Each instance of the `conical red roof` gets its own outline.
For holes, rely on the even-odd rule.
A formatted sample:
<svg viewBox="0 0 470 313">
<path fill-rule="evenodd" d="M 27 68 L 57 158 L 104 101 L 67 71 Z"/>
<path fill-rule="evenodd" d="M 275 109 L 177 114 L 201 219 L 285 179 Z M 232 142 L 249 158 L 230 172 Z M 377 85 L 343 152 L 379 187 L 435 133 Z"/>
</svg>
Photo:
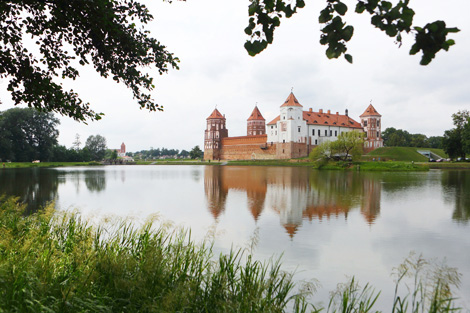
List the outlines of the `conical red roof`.
<svg viewBox="0 0 470 313">
<path fill-rule="evenodd" d="M 381 117 L 381 116 L 372 105 L 371 103 L 362 115 L 360 115 L 360 117 L 367 116 L 377 116 Z"/>
<path fill-rule="evenodd" d="M 292 106 L 302 107 L 302 106 L 298 101 L 292 92 L 290 94 L 284 103 L 281 107 Z"/>
<path fill-rule="evenodd" d="M 248 121 L 253 120 L 260 120 L 265 121 L 265 120 L 257 107 L 256 105 L 253 111 L 248 119 Z"/>
<path fill-rule="evenodd" d="M 225 117 L 216 109 L 214 109 L 214 111 L 212 113 L 207 119 L 224 119 Z"/>
</svg>

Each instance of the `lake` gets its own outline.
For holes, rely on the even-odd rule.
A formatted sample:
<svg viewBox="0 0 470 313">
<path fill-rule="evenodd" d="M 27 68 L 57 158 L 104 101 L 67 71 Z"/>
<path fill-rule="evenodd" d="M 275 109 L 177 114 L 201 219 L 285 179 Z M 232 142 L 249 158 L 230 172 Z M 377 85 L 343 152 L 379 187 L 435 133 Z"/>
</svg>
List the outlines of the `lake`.
<svg viewBox="0 0 470 313">
<path fill-rule="evenodd" d="M 328 292 L 334 289 L 337 283 L 346 282 L 348 276 L 354 276 L 363 285 L 368 282 L 382 292 L 377 308 L 390 311 L 395 285 L 390 273 L 413 251 L 427 259 L 439 258 L 462 273 L 462 285 L 456 296 L 461 298 L 459 304 L 468 310 L 470 306 L 470 170 L 431 170 L 427 172 L 394 172 L 370 173 L 334 171 L 319 171 L 301 167 L 266 167 L 149 165 L 151 166 L 126 166 L 6 169 L 0 171 L 0 194 L 16 195 L 28 204 L 29 210 L 34 210 L 54 199 L 58 210 L 77 210 L 93 221 L 113 217 L 124 217 L 140 223 L 150 216 L 159 216 L 160 221 L 191 230 L 191 236 L 196 240 L 215 235 L 214 251 L 226 253 L 233 247 L 252 247 L 255 257 L 262 260 L 282 256 L 283 269 L 296 272 L 296 281 L 318 280 L 321 286 L 313 299 L 314 303 L 328 298 Z"/>
</svg>

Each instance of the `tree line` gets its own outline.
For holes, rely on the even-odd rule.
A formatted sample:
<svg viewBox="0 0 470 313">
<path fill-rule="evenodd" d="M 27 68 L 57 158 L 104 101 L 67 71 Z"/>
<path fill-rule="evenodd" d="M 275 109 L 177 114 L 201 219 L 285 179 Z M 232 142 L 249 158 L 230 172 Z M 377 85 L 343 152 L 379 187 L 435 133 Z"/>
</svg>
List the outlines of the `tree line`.
<svg viewBox="0 0 470 313">
<path fill-rule="evenodd" d="M 427 137 L 426 135 L 417 133 L 418 134 L 412 134 L 405 130 L 397 129 L 391 127 L 386 129 L 382 133 L 382 138 L 384 142 L 384 146 L 394 147 L 392 146 L 401 147 L 410 147 L 433 148 L 442 149 L 443 147 L 442 143 L 443 139 L 443 136 L 435 136 Z"/>
<path fill-rule="evenodd" d="M 58 140 L 59 132 L 57 127 L 60 123 L 58 119 L 50 112 L 43 112 L 30 108 L 13 108 L 2 112 L 0 110 L 0 160 L 3 162 L 7 161 L 20 162 L 30 162 L 34 160 L 62 162 L 81 162 L 98 161 L 103 159 L 107 150 L 106 139 L 100 135 L 93 135 L 88 137 L 83 147 L 80 147 L 79 135 L 76 139 L 73 146 L 69 148 L 58 144 Z"/>
<path fill-rule="evenodd" d="M 30 108 L 13 108 L 5 111 L 0 111 L 0 161 L 4 162 L 8 161 L 17 162 L 29 162 L 36 160 L 51 162 L 81 162 L 100 161 L 104 159 L 114 159 L 118 158 L 116 150 L 108 149 L 106 138 L 98 134 L 89 136 L 82 145 L 80 134 L 76 134 L 75 139 L 70 148 L 58 144 L 58 140 L 59 132 L 57 128 L 60 123 L 58 119 L 54 117 L 53 113 L 47 112 L 43 112 Z M 128 151 L 127 155 L 143 159 L 154 159 L 162 157 L 181 158 L 185 158 L 189 157 L 194 159 L 202 157 L 202 152 L 197 145 L 190 151 L 183 150 L 162 148 L 146 150 L 142 150 L 134 153 Z"/>
</svg>

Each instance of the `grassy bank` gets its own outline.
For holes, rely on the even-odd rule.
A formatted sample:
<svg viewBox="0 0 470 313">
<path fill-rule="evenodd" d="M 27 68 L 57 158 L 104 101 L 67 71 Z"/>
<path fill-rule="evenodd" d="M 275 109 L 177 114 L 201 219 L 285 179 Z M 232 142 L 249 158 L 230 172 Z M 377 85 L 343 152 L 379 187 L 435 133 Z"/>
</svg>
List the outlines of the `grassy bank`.
<svg viewBox="0 0 470 313">
<path fill-rule="evenodd" d="M 287 312 L 338 312 L 361 313 L 376 312 L 374 305 L 380 293 L 375 291 L 367 284 L 363 289 L 353 279 L 348 283 L 338 285 L 338 289 L 331 294 L 327 307 L 315 306 L 307 302 L 308 291 L 298 292 L 290 274 L 282 271 L 278 260 L 264 263 L 254 260 L 250 254 L 239 250 L 225 255 L 214 256 L 209 243 L 196 244 L 187 233 L 174 231 L 164 227 L 154 227 L 150 222 L 139 229 L 125 222 L 105 228 L 91 227 L 77 215 L 55 213 L 50 206 L 36 214 L 24 216 L 24 207 L 12 199 L 0 198 L 0 312 Z M 432 276 L 419 266 L 428 264 L 418 259 L 398 267 L 397 286 L 405 276 L 410 276 L 416 283 L 408 296 L 396 295 L 391 313 L 450 313 L 455 311 L 450 286 L 458 284 L 459 274 L 445 267 Z M 417 273 L 426 273 L 426 285 L 417 277 Z M 438 277 L 431 283 L 428 277 Z"/>
<path fill-rule="evenodd" d="M 325 170 L 345 170 L 368 171 L 428 171 L 429 169 L 427 163 L 420 164 L 409 162 L 378 161 L 370 162 L 365 161 L 361 162 L 335 162 L 331 161 L 327 163 L 321 163 L 321 162 L 314 164 L 314 168 Z"/>
<path fill-rule="evenodd" d="M 87 166 L 102 165 L 98 162 L 42 162 L 38 163 L 24 162 L 2 162 L 1 166 L 5 168 L 19 168 L 40 167 L 60 167 L 81 166 Z"/>
<path fill-rule="evenodd" d="M 427 162 L 428 158 L 424 156 L 417 152 L 419 150 L 428 150 L 444 158 L 448 157 L 442 149 L 421 148 L 411 147 L 382 147 L 374 150 L 369 153 L 363 157 L 363 160 L 371 160 L 375 158 L 377 161 L 378 159 L 385 160 L 415 162 Z"/>
</svg>

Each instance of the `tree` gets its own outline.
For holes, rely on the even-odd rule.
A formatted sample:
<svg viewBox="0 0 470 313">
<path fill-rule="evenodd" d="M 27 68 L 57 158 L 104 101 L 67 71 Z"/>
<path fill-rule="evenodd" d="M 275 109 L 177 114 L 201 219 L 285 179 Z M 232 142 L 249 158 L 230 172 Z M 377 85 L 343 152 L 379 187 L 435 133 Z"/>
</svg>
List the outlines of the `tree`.
<svg viewBox="0 0 470 313">
<path fill-rule="evenodd" d="M 338 159 L 344 161 L 351 159 L 355 161 L 359 159 L 363 152 L 364 140 L 365 133 L 358 131 L 351 131 L 349 132 L 342 132 L 335 141 L 327 141 L 322 143 L 312 150 L 309 156 L 312 161 L 327 161 L 331 159 Z"/>
<path fill-rule="evenodd" d="M 427 24 L 423 27 L 413 26 L 413 18 L 415 13 L 408 5 L 410 0 L 401 0 L 394 7 L 390 1 L 382 0 L 358 0 L 354 12 L 361 14 L 365 11 L 372 16 L 371 24 L 383 31 L 395 40 L 401 47 L 403 34 L 413 33 L 415 37 L 415 42 L 411 48 L 409 53 L 413 55 L 422 51 L 421 65 L 428 65 L 441 49 L 447 51 L 455 42 L 451 39 L 447 39 L 447 34 L 458 32 L 459 28 L 447 28 L 445 21 L 437 21 Z M 282 17 L 289 18 L 301 8 L 305 6 L 305 0 L 296 0 L 289 4 L 284 1 L 274 0 L 251 0 L 249 7 L 249 24 L 244 32 L 250 36 L 250 40 L 245 43 L 245 47 L 248 53 L 253 56 L 264 50 L 267 46 L 273 42 L 275 28 L 279 26 Z M 339 0 L 327 0 L 327 6 L 321 11 L 318 19 L 320 23 L 326 25 L 321 29 L 320 44 L 327 45 L 326 56 L 330 59 L 339 57 L 343 55 L 348 62 L 353 63 L 352 55 L 346 53 L 347 49 L 346 44 L 352 37 L 354 32 L 353 26 L 347 25 L 342 18 L 346 13 L 348 9 L 347 5 Z"/>
<path fill-rule="evenodd" d="M 99 135 L 94 136 L 92 135 L 87 138 L 85 146 L 86 150 L 89 152 L 91 160 L 98 161 L 102 160 L 105 156 L 107 147 L 106 140 L 103 136 Z"/>
<path fill-rule="evenodd" d="M 441 136 L 432 136 L 428 138 L 428 144 L 430 148 L 442 149 L 443 148 L 442 143 L 443 137 Z"/>
<path fill-rule="evenodd" d="M 89 104 L 83 102 L 73 90 L 66 91 L 57 80 L 61 78 L 76 79 L 79 75 L 78 66 L 92 63 L 96 71 L 103 77 L 112 77 L 115 81 L 124 83 L 132 92 L 140 107 L 153 111 L 163 109 L 151 97 L 149 93 L 154 87 L 152 77 L 140 69 L 144 67 L 155 66 L 159 75 L 167 72 L 169 67 L 177 68 L 178 59 L 168 52 L 162 44 L 150 36 L 143 26 L 153 19 L 147 8 L 134 0 L 91 0 L 19 1 L 8 0 L 0 2 L 0 78 L 10 78 L 7 88 L 16 104 L 24 102 L 29 106 L 45 112 L 56 112 L 79 121 L 98 120 L 104 113 L 96 113 L 89 108 Z M 25 38 L 32 38 L 36 46 L 37 53 L 30 52 L 25 45 Z"/>
<path fill-rule="evenodd" d="M 116 150 L 112 150 L 111 155 L 111 157 L 109 157 L 113 160 L 116 160 L 118 157 L 117 151 Z"/>
<path fill-rule="evenodd" d="M 79 152 L 81 143 L 80 139 L 80 135 L 77 133 L 76 133 L 74 142 L 73 143 L 73 149 L 74 149 Z"/>
<path fill-rule="evenodd" d="M 460 157 L 465 159 L 466 153 L 470 153 L 470 111 L 466 110 L 463 110 L 453 114 L 452 113 L 452 117 L 455 128 L 450 130 L 445 131 L 444 135 L 443 142 L 442 141 L 444 151 L 452 158 Z"/>
<path fill-rule="evenodd" d="M 14 161 L 25 162 L 29 162 L 36 159 L 47 161 L 51 159 L 53 154 L 53 148 L 57 143 L 57 138 L 59 133 L 56 127 L 60 121 L 50 113 L 41 112 L 28 108 L 14 108 L 0 113 L 0 158 Z"/>
<path fill-rule="evenodd" d="M 359 159 L 363 152 L 364 140 L 364 136 L 365 136 L 364 132 L 356 131 L 352 131 L 348 132 L 342 132 L 338 137 L 336 141 L 331 142 L 331 147 L 334 152 L 341 160 L 345 161 L 351 158 L 355 160 Z"/>
<path fill-rule="evenodd" d="M 197 144 L 189 153 L 189 155 L 191 159 L 197 159 L 202 158 L 204 153 L 201 150 Z"/>
</svg>

